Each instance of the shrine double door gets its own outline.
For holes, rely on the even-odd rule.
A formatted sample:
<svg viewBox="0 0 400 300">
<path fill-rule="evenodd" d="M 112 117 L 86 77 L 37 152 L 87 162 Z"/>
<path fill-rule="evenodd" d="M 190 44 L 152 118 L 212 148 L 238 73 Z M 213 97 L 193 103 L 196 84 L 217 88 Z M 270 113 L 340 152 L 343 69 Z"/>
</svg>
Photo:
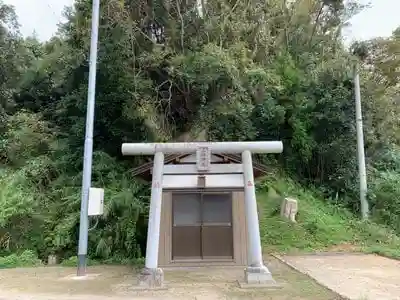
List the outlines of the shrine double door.
<svg viewBox="0 0 400 300">
<path fill-rule="evenodd" d="M 191 193 L 172 193 L 172 209 L 173 213 L 172 220 L 172 261 L 187 260 L 219 260 L 233 260 L 233 237 L 232 214 L 232 193 L 208 193 L 210 192 L 202 193 L 195 192 Z"/>
</svg>

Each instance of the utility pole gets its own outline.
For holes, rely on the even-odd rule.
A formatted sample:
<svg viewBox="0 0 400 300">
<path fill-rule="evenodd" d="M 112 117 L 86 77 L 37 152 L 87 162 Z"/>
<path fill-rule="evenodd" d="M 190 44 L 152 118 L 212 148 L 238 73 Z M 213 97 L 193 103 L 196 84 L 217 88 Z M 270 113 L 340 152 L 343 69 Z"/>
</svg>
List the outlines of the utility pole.
<svg viewBox="0 0 400 300">
<path fill-rule="evenodd" d="M 89 192 L 91 185 L 92 162 L 93 150 L 93 135 L 94 119 L 95 97 L 96 76 L 97 60 L 98 34 L 99 20 L 100 0 L 93 0 L 92 9 L 91 39 L 90 50 L 89 81 L 88 87 L 87 106 L 86 125 L 85 136 L 83 170 L 80 219 L 79 241 L 78 252 L 78 261 L 77 276 L 86 276 L 87 253 L 88 239 L 88 210 Z"/>
<path fill-rule="evenodd" d="M 369 211 L 369 207 L 367 199 L 367 182 L 365 160 L 364 145 L 363 128 L 363 124 L 361 106 L 361 101 L 360 82 L 358 70 L 358 62 L 354 66 L 354 77 L 355 99 L 356 120 L 357 140 L 358 162 L 360 186 L 360 198 L 361 214 L 363 219 L 368 219 Z"/>
</svg>

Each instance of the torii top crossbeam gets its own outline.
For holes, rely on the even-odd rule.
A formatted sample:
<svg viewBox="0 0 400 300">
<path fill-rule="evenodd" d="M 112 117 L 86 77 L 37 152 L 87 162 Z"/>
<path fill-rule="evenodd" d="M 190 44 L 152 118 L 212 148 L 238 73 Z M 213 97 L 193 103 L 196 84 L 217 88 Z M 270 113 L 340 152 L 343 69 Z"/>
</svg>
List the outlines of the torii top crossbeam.
<svg viewBox="0 0 400 300">
<path fill-rule="evenodd" d="M 201 142 L 179 143 L 126 143 L 122 144 L 122 155 L 153 155 L 157 152 L 161 152 L 165 154 L 184 153 L 194 153 L 200 148 L 209 148 L 211 153 L 220 153 L 233 154 L 240 153 L 244 151 L 249 151 L 253 153 L 281 153 L 283 150 L 283 145 L 281 141 L 261 141 L 257 142 Z"/>
</svg>

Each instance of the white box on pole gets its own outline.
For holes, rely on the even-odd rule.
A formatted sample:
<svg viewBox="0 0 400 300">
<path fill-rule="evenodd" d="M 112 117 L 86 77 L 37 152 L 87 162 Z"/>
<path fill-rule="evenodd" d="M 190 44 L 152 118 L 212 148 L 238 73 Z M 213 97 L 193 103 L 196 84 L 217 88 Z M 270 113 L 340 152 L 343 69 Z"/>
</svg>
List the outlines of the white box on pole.
<svg viewBox="0 0 400 300">
<path fill-rule="evenodd" d="M 102 215 L 104 210 L 104 189 L 98 188 L 90 188 L 89 195 L 88 216 L 91 216 Z"/>
</svg>

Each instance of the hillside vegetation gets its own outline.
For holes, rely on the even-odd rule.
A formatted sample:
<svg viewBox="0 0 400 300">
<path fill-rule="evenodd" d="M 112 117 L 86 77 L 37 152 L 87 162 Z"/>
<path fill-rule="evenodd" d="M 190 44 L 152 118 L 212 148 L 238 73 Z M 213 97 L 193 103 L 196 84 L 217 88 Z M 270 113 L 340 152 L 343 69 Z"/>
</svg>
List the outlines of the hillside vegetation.
<svg viewBox="0 0 400 300">
<path fill-rule="evenodd" d="M 367 221 L 361 221 L 339 202 L 326 203 L 320 191 L 310 188 L 306 188 L 285 177 L 276 176 L 266 179 L 260 186 L 260 190 L 258 194 L 258 201 L 261 209 L 260 226 L 264 248 L 267 253 L 298 253 L 322 251 L 347 252 L 357 252 L 374 253 L 393 258 L 400 259 L 400 237 L 390 228 Z M 299 210 L 295 223 L 288 222 L 280 217 L 280 207 L 282 198 L 286 196 L 294 197 L 298 200 Z"/>
<path fill-rule="evenodd" d="M 337 244 L 355 244 L 367 251 L 384 252 L 394 256 L 399 244 L 396 234 L 400 234 L 400 143 L 399 68 L 400 28 L 389 38 L 379 38 L 356 45 L 356 56 L 344 47 L 341 33 L 350 18 L 364 8 L 352 1 L 334 0 L 203 1 L 200 9 L 194 1 L 140 0 L 102 0 L 97 80 L 92 185 L 105 188 L 105 214 L 99 218 L 97 227 L 89 233 L 89 254 L 92 259 L 116 262 L 141 259 L 145 249 L 149 187 L 132 176 L 129 170 L 143 162 L 144 158 L 123 158 L 119 150 L 122 142 L 173 141 L 191 140 L 205 132 L 210 141 L 283 140 L 284 154 L 258 157 L 262 162 L 289 175 L 269 179 L 259 186 L 259 200 L 265 209 L 262 218 L 263 238 L 267 249 L 276 251 L 322 249 Z M 37 265 L 36 255 L 43 260 L 51 253 L 73 262 L 77 247 L 88 76 L 88 57 L 90 40 L 91 1 L 76 0 L 74 7 L 66 10 L 66 22 L 60 25 L 58 34 L 49 41 L 41 42 L 34 37 L 24 38 L 20 35 L 14 10 L 0 1 L 0 253 L 6 261 L 16 261 L 20 254 L 24 266 L 28 260 Z M 352 69 L 357 60 L 360 67 L 371 218 L 369 223 L 359 221 L 359 211 L 354 98 Z M 267 196 L 267 186 L 281 194 L 300 198 L 299 224 L 288 224 L 276 216 L 277 197 Z"/>
</svg>

